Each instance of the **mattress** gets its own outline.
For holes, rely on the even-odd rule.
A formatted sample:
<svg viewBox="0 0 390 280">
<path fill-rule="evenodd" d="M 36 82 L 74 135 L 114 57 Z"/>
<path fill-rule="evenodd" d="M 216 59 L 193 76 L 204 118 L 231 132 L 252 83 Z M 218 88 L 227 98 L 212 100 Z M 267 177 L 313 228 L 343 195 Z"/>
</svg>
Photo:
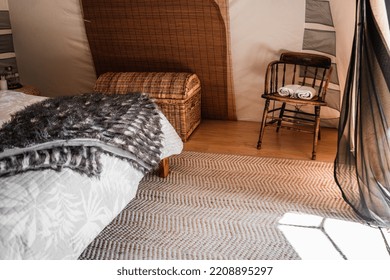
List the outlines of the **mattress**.
<svg viewBox="0 0 390 280">
<path fill-rule="evenodd" d="M 103 154 L 101 158 L 103 169 L 99 179 L 85 176 L 66 168 L 59 172 L 50 169 L 39 171 L 30 171 L 8 177 L 0 178 L 0 259 L 77 259 L 80 254 L 102 229 L 110 223 L 131 200 L 136 194 L 139 182 L 143 178 L 143 174 L 131 166 L 126 161 Z M 43 100 L 46 97 L 30 96 L 19 92 L 7 91 L 0 91 L 0 124 L 4 123 L 12 114 L 29 104 Z M 161 159 L 181 152 L 183 148 L 183 142 L 161 112 L 163 139 L 163 147 Z"/>
</svg>

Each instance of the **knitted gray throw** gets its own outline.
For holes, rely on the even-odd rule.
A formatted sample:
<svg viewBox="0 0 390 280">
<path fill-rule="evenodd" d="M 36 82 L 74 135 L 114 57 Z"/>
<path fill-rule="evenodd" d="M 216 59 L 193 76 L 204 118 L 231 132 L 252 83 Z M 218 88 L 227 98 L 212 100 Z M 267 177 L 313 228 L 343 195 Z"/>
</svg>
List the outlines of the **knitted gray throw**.
<svg viewBox="0 0 390 280">
<path fill-rule="evenodd" d="M 50 168 L 56 170 L 60 170 L 65 167 L 87 175 L 99 177 L 102 170 L 100 155 L 104 153 L 126 160 L 135 168 L 145 173 L 157 166 L 160 160 L 162 143 L 161 120 L 157 107 L 146 95 L 138 93 L 105 95 L 100 93 L 92 93 L 75 96 L 60 97 L 45 100 L 31 105 L 13 115 L 10 121 L 4 124 L 0 130 L 0 176 L 6 176 L 30 170 L 38 170 Z"/>
</svg>

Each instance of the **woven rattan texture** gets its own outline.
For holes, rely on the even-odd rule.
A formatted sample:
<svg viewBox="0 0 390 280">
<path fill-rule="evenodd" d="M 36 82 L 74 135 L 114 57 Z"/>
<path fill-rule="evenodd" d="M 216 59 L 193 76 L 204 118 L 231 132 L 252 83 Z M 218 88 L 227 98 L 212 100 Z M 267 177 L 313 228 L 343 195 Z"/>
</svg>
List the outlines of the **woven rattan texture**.
<svg viewBox="0 0 390 280">
<path fill-rule="evenodd" d="M 38 88 L 35 87 L 31 85 L 24 85 L 24 86 L 18 89 L 13 89 L 16 91 L 22 92 L 26 94 L 32 95 L 41 96 L 41 93 Z"/>
<path fill-rule="evenodd" d="M 168 99 L 186 99 L 201 88 L 200 81 L 196 74 L 180 72 L 108 72 L 99 76 L 99 77 L 95 85 L 94 91 L 106 93 L 119 93 L 121 94 L 131 92 L 143 92 L 148 94 L 150 98 Z"/>
<path fill-rule="evenodd" d="M 144 1 L 138 0 L 114 0 L 110 1 L 96 0 L 82 0 L 86 30 L 96 70 L 98 76 L 103 73 L 111 71 L 116 72 L 189 72 L 196 73 L 202 82 L 202 117 L 213 119 L 228 119 L 228 114 L 228 54 L 225 24 L 217 3 L 209 0 L 192 1 L 188 0 L 169 0 L 165 1 L 153 0 Z"/>
<path fill-rule="evenodd" d="M 196 74 L 181 72 L 108 72 L 99 76 L 93 91 L 110 94 L 114 93 L 123 94 L 130 92 L 140 92 L 147 93 L 149 97 L 154 100 L 168 120 L 173 126 L 183 141 L 186 141 L 201 121 L 201 86 L 200 81 Z"/>
</svg>

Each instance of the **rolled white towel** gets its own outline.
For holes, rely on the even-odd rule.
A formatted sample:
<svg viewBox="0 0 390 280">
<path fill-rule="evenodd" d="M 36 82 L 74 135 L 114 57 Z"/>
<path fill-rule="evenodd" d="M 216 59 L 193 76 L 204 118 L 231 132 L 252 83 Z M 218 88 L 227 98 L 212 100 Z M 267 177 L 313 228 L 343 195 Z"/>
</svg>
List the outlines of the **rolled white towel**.
<svg viewBox="0 0 390 280">
<path fill-rule="evenodd" d="M 292 98 L 297 98 L 309 100 L 316 96 L 317 94 L 315 89 L 311 87 L 298 85 L 296 84 L 292 84 L 290 85 L 286 85 L 278 89 L 278 94 L 284 97 L 288 96 Z"/>
<path fill-rule="evenodd" d="M 285 97 L 289 96 L 294 97 L 296 91 L 300 86 L 301 85 L 296 85 L 292 84 L 294 85 L 286 85 L 282 87 L 281 86 L 278 90 L 279 95 Z"/>
<path fill-rule="evenodd" d="M 295 95 L 297 98 L 302 99 L 309 100 L 316 96 L 317 94 L 316 90 L 314 88 L 306 86 L 301 86 L 296 90 Z"/>
</svg>

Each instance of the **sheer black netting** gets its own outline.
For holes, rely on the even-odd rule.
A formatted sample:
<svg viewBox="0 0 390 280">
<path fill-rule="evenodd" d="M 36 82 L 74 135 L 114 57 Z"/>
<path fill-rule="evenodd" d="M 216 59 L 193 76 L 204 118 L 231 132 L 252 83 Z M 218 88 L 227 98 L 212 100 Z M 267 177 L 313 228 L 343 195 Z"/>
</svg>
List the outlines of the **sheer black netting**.
<svg viewBox="0 0 390 280">
<path fill-rule="evenodd" d="M 350 65 L 344 95 L 340 120 L 338 140 L 338 150 L 335 162 L 335 179 L 341 190 L 344 198 L 362 218 L 372 225 L 384 227 L 390 227 L 390 94 L 390 68 L 389 47 L 385 41 L 372 10 L 369 0 L 358 0 L 357 5 L 356 30 Z"/>
</svg>

